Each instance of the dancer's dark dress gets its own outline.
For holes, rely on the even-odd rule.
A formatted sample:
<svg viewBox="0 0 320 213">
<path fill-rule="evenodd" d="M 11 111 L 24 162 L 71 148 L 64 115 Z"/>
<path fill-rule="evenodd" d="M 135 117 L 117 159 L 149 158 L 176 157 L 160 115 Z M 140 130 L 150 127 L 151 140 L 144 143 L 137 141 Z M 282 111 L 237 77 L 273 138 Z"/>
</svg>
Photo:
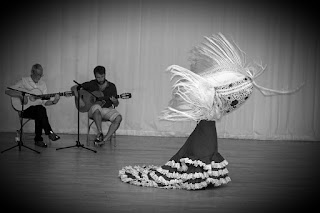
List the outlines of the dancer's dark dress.
<svg viewBox="0 0 320 213">
<path fill-rule="evenodd" d="M 215 121 L 209 121 L 201 120 L 198 124 L 185 143 L 177 153 L 163 166 L 128 166 L 123 168 L 119 171 L 119 175 L 122 181 L 141 186 L 151 186 L 160 188 L 183 189 L 201 189 L 211 185 L 217 186 L 228 183 L 231 180 L 228 175 L 228 171 L 226 167 L 227 161 L 222 157 L 218 151 L 217 137 Z"/>
</svg>

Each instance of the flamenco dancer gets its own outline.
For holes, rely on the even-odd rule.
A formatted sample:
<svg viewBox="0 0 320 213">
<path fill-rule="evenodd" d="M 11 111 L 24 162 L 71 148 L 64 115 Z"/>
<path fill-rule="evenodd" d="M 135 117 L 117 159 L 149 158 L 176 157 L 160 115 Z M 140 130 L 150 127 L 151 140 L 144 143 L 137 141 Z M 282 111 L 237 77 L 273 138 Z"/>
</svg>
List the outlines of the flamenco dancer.
<svg viewBox="0 0 320 213">
<path fill-rule="evenodd" d="M 257 87 L 264 95 L 271 95 L 292 93 L 300 89 L 302 85 L 296 89 L 291 91 L 280 91 L 268 89 L 255 84 L 254 79 L 261 74 L 266 69 L 262 65 L 254 62 L 246 64 L 244 52 L 233 42 L 229 41 L 220 33 L 211 37 L 205 37 L 206 41 L 193 49 L 191 58 L 194 67 L 199 67 L 192 71 L 176 65 L 172 65 L 166 69 L 172 73 L 171 80 L 175 79 L 172 91 L 172 97 L 168 107 L 160 114 L 160 119 L 172 121 L 185 121 L 192 120 L 197 122 L 196 127 L 180 150 L 168 161 L 163 166 L 127 166 L 122 168 L 119 172 L 120 179 L 124 182 L 140 186 L 145 186 L 169 189 L 181 189 L 192 190 L 203 189 L 211 185 L 215 187 L 227 183 L 231 181 L 227 168 L 228 163 L 218 151 L 217 135 L 215 122 L 221 119 L 222 116 L 233 111 L 243 104 L 253 92 L 253 86 Z"/>
</svg>

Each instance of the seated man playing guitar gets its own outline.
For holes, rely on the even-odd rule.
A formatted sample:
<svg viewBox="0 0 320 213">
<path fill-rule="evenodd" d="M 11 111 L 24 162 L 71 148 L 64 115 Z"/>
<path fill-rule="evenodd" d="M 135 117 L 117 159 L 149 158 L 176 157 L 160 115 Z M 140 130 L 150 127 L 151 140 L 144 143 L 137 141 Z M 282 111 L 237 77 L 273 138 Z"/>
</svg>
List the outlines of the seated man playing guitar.
<svg viewBox="0 0 320 213">
<path fill-rule="evenodd" d="M 60 98 L 60 94 L 56 94 L 53 100 L 44 101 L 36 97 L 39 96 L 25 96 L 24 101 L 21 91 L 36 95 L 43 94 L 47 94 L 47 87 L 45 82 L 40 79 L 43 75 L 43 67 L 39 64 L 33 64 L 31 71 L 31 75 L 28 77 L 24 77 L 19 81 L 15 85 L 11 86 L 12 90 L 7 89 L 4 93 L 12 97 L 12 99 L 20 99 L 22 106 L 22 102 L 25 106 L 30 102 L 34 101 L 34 104 L 24 109 L 23 113 L 20 117 L 34 119 L 35 121 L 35 136 L 34 140 L 36 145 L 42 147 L 47 147 L 47 144 L 44 143 L 42 136 L 42 128 L 47 136 L 48 135 L 49 139 L 53 141 L 60 139 L 60 137 L 53 132 L 48 120 L 46 109 L 43 105 L 47 106 L 57 104 Z M 35 102 L 34 99 L 39 99 Z M 28 100 L 30 97 L 30 101 Z"/>
<path fill-rule="evenodd" d="M 88 110 L 89 118 L 93 119 L 97 127 L 98 133 L 95 142 L 99 144 L 110 139 L 113 133 L 118 129 L 123 117 L 121 115 L 115 108 L 119 105 L 117 90 L 115 84 L 105 79 L 105 75 L 106 71 L 105 67 L 101 66 L 96 66 L 93 71 L 94 73 L 95 79 L 84 83 L 80 86 L 76 85 L 71 88 L 77 100 L 79 98 L 79 110 L 87 108 Z M 102 127 L 102 120 L 108 120 L 112 122 L 107 133 L 104 137 Z M 82 91 L 86 91 L 91 93 L 97 98 L 94 100 L 85 100 Z M 79 90 L 80 96 L 77 90 L 79 86 Z"/>
</svg>

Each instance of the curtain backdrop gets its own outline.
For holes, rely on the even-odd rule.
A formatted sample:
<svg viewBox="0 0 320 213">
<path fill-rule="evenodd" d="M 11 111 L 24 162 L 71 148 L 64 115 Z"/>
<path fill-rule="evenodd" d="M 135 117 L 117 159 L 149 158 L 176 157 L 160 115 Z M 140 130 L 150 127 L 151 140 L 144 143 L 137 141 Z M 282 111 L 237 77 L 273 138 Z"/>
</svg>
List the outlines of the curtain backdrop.
<svg viewBox="0 0 320 213">
<path fill-rule="evenodd" d="M 223 118 L 217 124 L 218 138 L 236 138 L 269 140 L 301 140 L 320 141 L 319 105 L 320 89 L 319 59 L 320 47 L 319 36 L 316 32 L 316 21 L 306 12 L 308 8 L 277 4 L 277 8 L 272 2 L 258 3 L 243 1 L 146 1 L 120 0 L 106 1 L 64 1 L 16 3 L 8 3 L 2 7 L 0 52 L 1 86 L 1 94 L 0 131 L 5 132 L 14 131 L 19 128 L 18 116 L 11 106 L 10 98 L 3 91 L 23 76 L 30 75 L 31 66 L 39 62 L 44 68 L 44 79 L 47 83 L 49 93 L 69 91 L 75 80 L 79 83 L 93 79 L 93 68 L 98 65 L 107 67 L 107 79 L 116 84 L 119 94 L 126 92 L 132 93 L 132 99 L 121 99 L 118 109 L 124 117 L 117 134 L 122 135 L 173 136 L 188 136 L 195 126 L 196 122 L 171 122 L 158 120 L 158 115 L 167 105 L 171 97 L 171 88 L 170 75 L 164 71 L 169 65 L 176 64 L 190 69 L 189 55 L 192 47 L 205 40 L 202 38 L 220 32 L 233 39 L 247 55 L 247 60 L 255 59 L 267 66 L 267 70 L 255 81 L 262 86 L 275 89 L 293 89 L 305 81 L 305 86 L 295 94 L 265 97 L 257 89 L 243 106 Z M 57 105 L 47 107 L 48 114 L 53 130 L 58 133 L 77 133 L 77 113 L 74 97 L 62 97 Z M 80 113 L 80 133 L 87 133 L 87 113 Z M 33 120 L 24 128 L 28 132 L 33 132 L 34 126 Z"/>
</svg>

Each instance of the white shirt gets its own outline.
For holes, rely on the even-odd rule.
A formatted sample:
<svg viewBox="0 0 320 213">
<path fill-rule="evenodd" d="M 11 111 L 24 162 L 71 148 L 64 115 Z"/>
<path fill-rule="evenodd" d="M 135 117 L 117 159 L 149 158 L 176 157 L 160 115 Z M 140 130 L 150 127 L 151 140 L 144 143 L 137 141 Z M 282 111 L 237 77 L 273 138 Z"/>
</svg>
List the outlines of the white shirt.
<svg viewBox="0 0 320 213">
<path fill-rule="evenodd" d="M 42 94 L 47 94 L 47 87 L 45 82 L 40 79 L 37 84 L 32 79 L 30 75 L 29 77 L 24 77 L 11 87 L 12 89 L 21 90 L 25 92 L 29 92 L 32 94 L 37 94 L 37 93 L 31 91 L 40 90 Z"/>
<path fill-rule="evenodd" d="M 38 82 L 39 83 L 35 83 L 30 76 L 28 77 L 24 77 L 11 87 L 11 88 L 19 90 L 20 89 L 21 89 L 27 92 L 28 91 L 30 91 L 34 89 L 39 89 L 42 93 L 43 94 L 47 94 L 47 87 L 45 82 L 40 79 Z"/>
</svg>

